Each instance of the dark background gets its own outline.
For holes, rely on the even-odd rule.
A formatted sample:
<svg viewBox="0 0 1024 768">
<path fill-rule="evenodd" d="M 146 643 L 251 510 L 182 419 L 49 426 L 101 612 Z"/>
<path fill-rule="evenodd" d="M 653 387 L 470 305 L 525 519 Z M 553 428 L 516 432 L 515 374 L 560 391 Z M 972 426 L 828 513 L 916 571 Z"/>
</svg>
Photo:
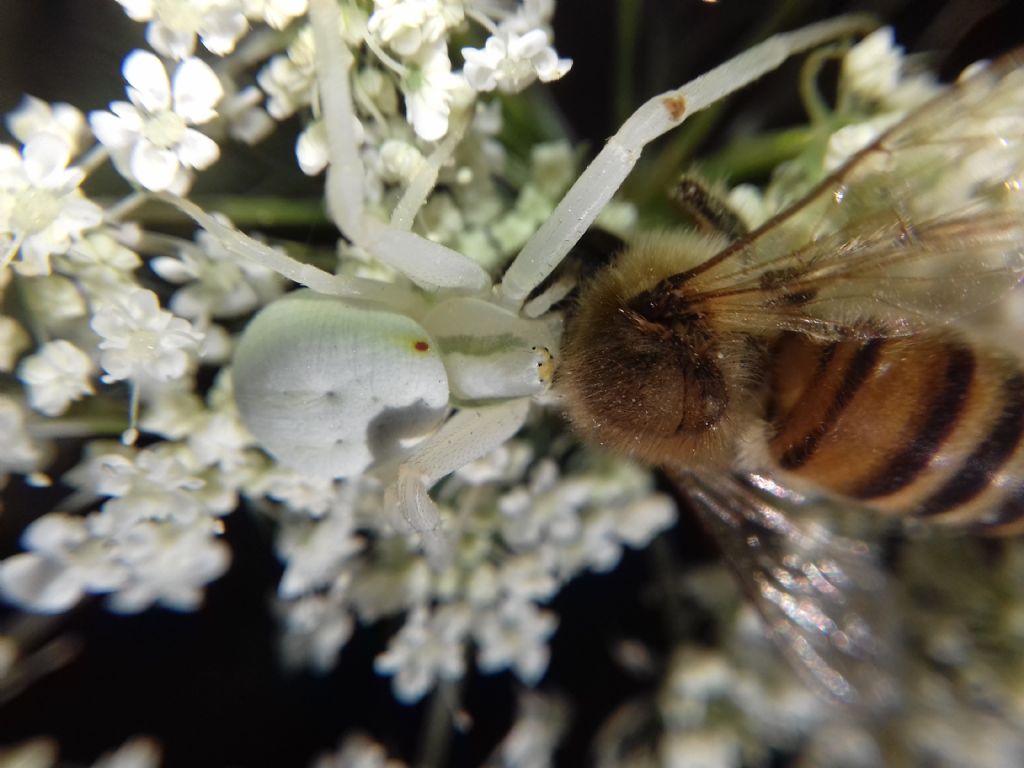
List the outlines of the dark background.
<svg viewBox="0 0 1024 768">
<path fill-rule="evenodd" d="M 283 673 L 276 662 L 273 623 L 267 607 L 280 573 L 267 532 L 242 510 L 226 520 L 234 559 L 230 572 L 210 587 L 205 610 L 191 615 L 158 610 L 132 617 L 111 616 L 94 603 L 83 606 L 54 626 L 41 628 L 41 640 L 58 630 L 75 638 L 79 652 L 72 661 L 0 703 L 0 745 L 47 733 L 60 739 L 62 764 L 86 764 L 134 734 L 152 734 L 163 744 L 165 766 L 306 766 L 316 753 L 334 748 L 341 734 L 360 728 L 386 744 L 393 755 L 413 763 L 427 705 L 404 707 L 394 702 L 387 679 L 374 676 L 371 662 L 396 627 L 388 624 L 362 629 L 346 647 L 337 670 L 324 677 Z M 973 60 L 1001 52 L 1022 42 L 1022 3 L 996 0 L 780 3 L 682 0 L 646 0 L 642 5 L 638 46 L 634 53 L 633 104 L 684 81 L 746 47 L 751 30 L 767 22 L 765 7 L 794 9 L 789 26 L 849 10 L 868 10 L 896 26 L 898 39 L 910 49 L 935 51 L 938 70 L 948 77 Z M 625 672 L 613 661 L 611 650 L 623 638 L 639 639 L 657 653 L 668 645 L 657 605 L 644 589 L 651 582 L 650 553 L 630 553 L 614 574 L 583 576 L 562 592 L 553 605 L 560 617 L 550 669 L 540 687 L 569 696 L 575 708 L 571 727 L 559 757 L 559 765 L 584 765 L 596 730 L 617 705 L 655 684 Z M 68 101 L 86 111 L 123 97 L 120 63 L 127 50 L 143 45 L 142 28 L 126 18 L 117 3 L 100 0 L 0 0 L 0 112 L 10 111 L 26 91 L 48 101 Z M 576 137 L 593 148 L 619 123 L 612 84 L 619 68 L 615 47 L 615 4 L 610 0 L 559 0 L 555 38 L 559 54 L 575 59 L 572 73 L 552 89 Z M 461 694 L 474 726 L 452 742 L 451 765 L 477 766 L 512 724 L 515 685 L 509 675 L 485 676 L 471 673 Z M 795 63 L 751 88 L 708 137 L 706 150 L 725 144 L 735 127 L 761 121 L 772 126 L 799 120 Z M 715 556 L 684 511 L 683 522 L 667 535 L 664 549 L 679 562 L 688 563 Z M 0 556 L 13 553 L 24 521 L 34 515 L 15 481 L 6 493 L 6 511 L 0 519 Z M 253 189 L 275 193 L 279 170 L 257 163 L 244 170 Z"/>
</svg>

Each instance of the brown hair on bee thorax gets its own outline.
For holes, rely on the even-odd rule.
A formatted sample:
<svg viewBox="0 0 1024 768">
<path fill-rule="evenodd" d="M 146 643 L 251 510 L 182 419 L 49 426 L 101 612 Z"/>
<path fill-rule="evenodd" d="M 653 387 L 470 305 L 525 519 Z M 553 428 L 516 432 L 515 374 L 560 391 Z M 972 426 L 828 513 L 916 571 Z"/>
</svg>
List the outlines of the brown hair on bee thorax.
<svg viewBox="0 0 1024 768">
<path fill-rule="evenodd" d="M 556 384 L 566 396 L 570 418 L 582 435 L 652 463 L 691 466 L 726 466 L 731 458 L 739 424 L 750 416 L 762 366 L 758 349 L 747 336 L 714 332 L 713 320 L 687 304 L 685 286 L 670 289 L 665 279 L 681 273 L 721 247 L 717 241 L 695 236 L 654 235 L 634 245 L 583 289 L 577 310 L 569 322 L 562 342 L 562 360 Z"/>
</svg>

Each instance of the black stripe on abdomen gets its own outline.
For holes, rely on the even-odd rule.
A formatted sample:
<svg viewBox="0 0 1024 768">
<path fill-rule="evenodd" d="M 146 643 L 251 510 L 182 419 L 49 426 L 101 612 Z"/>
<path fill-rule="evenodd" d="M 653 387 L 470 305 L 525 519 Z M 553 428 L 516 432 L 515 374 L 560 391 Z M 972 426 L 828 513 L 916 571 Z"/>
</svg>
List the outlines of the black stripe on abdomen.
<svg viewBox="0 0 1024 768">
<path fill-rule="evenodd" d="M 994 532 L 998 533 L 999 528 L 1005 526 L 1011 526 L 1019 523 L 1024 516 L 1024 488 L 1018 488 L 1015 492 L 1005 499 L 993 514 L 986 516 L 977 522 L 977 529 L 979 533 Z"/>
<path fill-rule="evenodd" d="M 884 344 L 885 339 L 872 339 L 858 349 L 850 363 L 840 386 L 824 417 L 813 430 L 806 434 L 800 442 L 785 452 L 780 460 L 781 466 L 788 470 L 794 470 L 804 465 L 814 454 L 822 437 L 828 433 L 835 425 L 842 413 L 852 400 L 856 393 L 874 371 Z"/>
<path fill-rule="evenodd" d="M 1003 407 L 1002 412 L 989 431 L 965 461 L 960 471 L 921 504 L 915 514 L 921 517 L 927 517 L 943 514 L 974 499 L 990 485 L 993 476 L 1015 451 L 1024 433 L 1024 375 L 1017 373 L 1005 382 L 1003 389 Z"/>
<path fill-rule="evenodd" d="M 877 468 L 874 476 L 865 480 L 861 487 L 848 494 L 854 498 L 871 499 L 890 495 L 910 485 L 925 469 L 953 430 L 966 404 L 976 368 L 975 354 L 968 348 L 957 346 L 950 349 L 943 384 L 936 392 L 928 408 L 925 420 L 916 434 L 906 435 L 906 448 Z"/>
</svg>

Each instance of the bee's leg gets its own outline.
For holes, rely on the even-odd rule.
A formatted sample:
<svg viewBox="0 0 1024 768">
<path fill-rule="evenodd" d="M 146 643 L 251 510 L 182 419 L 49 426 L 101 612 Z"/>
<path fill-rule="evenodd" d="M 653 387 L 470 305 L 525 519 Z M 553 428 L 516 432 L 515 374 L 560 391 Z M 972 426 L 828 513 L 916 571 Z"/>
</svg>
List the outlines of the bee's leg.
<svg viewBox="0 0 1024 768">
<path fill-rule="evenodd" d="M 731 240 L 737 240 L 748 234 L 749 228 L 726 200 L 708 187 L 706 183 L 693 175 L 684 174 L 669 194 L 670 200 L 680 212 L 694 219 L 699 228 L 712 231 L 726 236 Z"/>
</svg>

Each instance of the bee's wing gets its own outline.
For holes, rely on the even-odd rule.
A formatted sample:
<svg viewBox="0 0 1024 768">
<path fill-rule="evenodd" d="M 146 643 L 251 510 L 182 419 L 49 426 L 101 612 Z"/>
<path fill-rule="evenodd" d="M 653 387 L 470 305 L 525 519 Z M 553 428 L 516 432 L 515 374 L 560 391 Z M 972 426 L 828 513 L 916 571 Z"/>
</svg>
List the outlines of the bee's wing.
<svg viewBox="0 0 1024 768">
<path fill-rule="evenodd" d="M 911 334 L 976 309 L 999 298 L 1024 275 L 1024 55 L 1024 51 L 999 60 L 955 84 L 887 130 L 803 198 L 750 234 L 703 264 L 675 278 L 691 303 L 703 303 L 719 324 L 743 329 L 782 328 L 826 338 Z"/>
<path fill-rule="evenodd" d="M 792 514 L 804 501 L 796 495 L 777 488 L 765 478 L 707 474 L 681 471 L 669 473 L 719 544 L 747 594 L 759 610 L 774 641 L 799 673 L 817 690 L 867 712 L 889 711 L 899 703 L 897 618 L 876 549 L 863 539 L 845 538 L 814 522 L 795 523 Z"/>
</svg>

